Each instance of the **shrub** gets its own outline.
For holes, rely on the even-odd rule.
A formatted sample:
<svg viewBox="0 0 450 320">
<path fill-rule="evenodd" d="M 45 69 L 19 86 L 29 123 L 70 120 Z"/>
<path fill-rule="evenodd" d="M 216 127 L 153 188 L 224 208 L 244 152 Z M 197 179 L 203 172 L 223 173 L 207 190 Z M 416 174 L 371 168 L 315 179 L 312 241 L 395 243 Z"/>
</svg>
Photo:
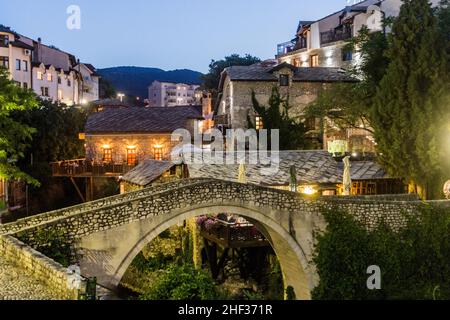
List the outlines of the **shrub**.
<svg viewBox="0 0 450 320">
<path fill-rule="evenodd" d="M 140 300 L 210 300 L 219 298 L 220 295 L 212 278 L 204 271 L 195 269 L 194 265 L 188 264 L 180 266 L 173 264 L 166 269 L 156 281 L 144 294 L 140 296 Z"/>
<path fill-rule="evenodd" d="M 314 260 L 320 279 L 319 285 L 314 289 L 312 295 L 314 299 L 450 299 L 450 293 L 450 237 L 450 210 L 427 206 L 420 208 L 420 214 L 408 217 L 406 226 L 395 232 L 384 223 L 380 223 L 373 231 L 369 231 L 355 221 L 350 214 L 337 210 L 330 210 L 323 212 L 328 225 L 326 231 L 317 235 L 317 242 Z M 370 265 L 378 265 L 381 270 L 381 290 L 368 290 L 366 283 L 368 278 L 367 269 Z"/>
</svg>

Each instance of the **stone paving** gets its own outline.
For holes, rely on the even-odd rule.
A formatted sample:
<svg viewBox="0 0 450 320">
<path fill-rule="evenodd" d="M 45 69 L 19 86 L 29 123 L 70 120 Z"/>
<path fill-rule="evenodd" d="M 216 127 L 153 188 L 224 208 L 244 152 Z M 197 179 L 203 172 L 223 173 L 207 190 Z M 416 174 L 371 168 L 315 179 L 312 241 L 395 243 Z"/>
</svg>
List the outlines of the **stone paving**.
<svg viewBox="0 0 450 320">
<path fill-rule="evenodd" d="M 0 256 L 0 300 L 57 300 L 56 296 L 42 283 L 28 275 L 14 264 Z"/>
</svg>

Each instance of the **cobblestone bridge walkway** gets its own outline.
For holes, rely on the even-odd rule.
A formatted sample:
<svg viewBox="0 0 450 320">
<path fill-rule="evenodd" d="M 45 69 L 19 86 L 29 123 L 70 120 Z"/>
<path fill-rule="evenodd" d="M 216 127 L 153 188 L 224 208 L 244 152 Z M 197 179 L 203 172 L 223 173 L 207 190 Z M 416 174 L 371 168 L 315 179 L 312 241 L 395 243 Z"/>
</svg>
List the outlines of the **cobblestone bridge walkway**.
<svg viewBox="0 0 450 320">
<path fill-rule="evenodd" d="M 0 300 L 55 300 L 56 298 L 46 286 L 31 276 L 27 275 L 22 269 L 18 268 L 15 264 L 5 260 L 4 258 L 0 256 Z"/>
</svg>

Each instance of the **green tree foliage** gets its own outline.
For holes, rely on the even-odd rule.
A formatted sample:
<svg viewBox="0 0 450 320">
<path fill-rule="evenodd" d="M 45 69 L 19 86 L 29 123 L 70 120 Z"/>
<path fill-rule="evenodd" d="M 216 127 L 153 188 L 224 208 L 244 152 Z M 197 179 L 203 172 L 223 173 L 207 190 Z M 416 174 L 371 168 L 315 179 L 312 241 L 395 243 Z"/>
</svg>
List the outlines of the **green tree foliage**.
<svg viewBox="0 0 450 320">
<path fill-rule="evenodd" d="M 408 216 L 406 226 L 395 232 L 384 223 L 379 224 L 375 230 L 369 231 L 354 220 L 350 214 L 336 210 L 326 210 L 324 215 L 328 225 L 325 232 L 316 235 L 317 243 L 314 260 L 320 279 L 319 285 L 313 290 L 313 299 L 423 299 L 450 299 L 450 267 L 448 263 L 450 256 L 450 210 L 425 206 L 420 209 L 420 215 Z M 366 285 L 368 277 L 367 268 L 372 265 L 378 265 L 381 270 L 381 290 L 369 290 Z"/>
<path fill-rule="evenodd" d="M 33 135 L 36 131 L 33 127 L 16 120 L 13 116 L 14 113 L 24 113 L 29 112 L 38 106 L 38 102 L 32 92 L 21 88 L 10 80 L 6 69 L 0 67 L 0 178 L 9 179 L 25 180 L 28 183 L 38 185 L 37 181 L 19 169 L 17 165 L 17 161 L 24 157 L 25 151 L 30 144 Z"/>
<path fill-rule="evenodd" d="M 39 101 L 39 105 L 28 112 L 14 112 L 13 117 L 18 123 L 35 128 L 31 143 L 23 151 L 23 158 L 17 163 L 20 169 L 40 182 L 40 186 L 29 188 L 29 208 L 28 213 L 32 214 L 56 209 L 75 204 L 78 197 L 69 181 L 53 178 L 50 163 L 56 161 L 83 158 L 84 154 L 84 141 L 78 139 L 78 134 L 84 130 L 87 114 L 80 109 L 59 104 L 48 101 Z"/>
<path fill-rule="evenodd" d="M 386 54 L 390 61 L 387 71 L 379 85 L 373 111 L 371 124 L 374 128 L 378 149 L 381 154 L 380 161 L 388 170 L 392 174 L 399 175 L 422 187 L 418 190 L 424 190 L 423 197 L 439 197 L 443 179 L 448 178 L 448 172 L 443 165 L 449 161 L 445 153 L 444 128 L 450 121 L 448 104 L 449 78 L 447 71 L 447 57 L 441 36 L 438 31 L 438 22 L 427 0 L 406 0 L 402 6 L 398 17 L 393 24 L 392 32 L 389 36 L 390 44 Z"/>
<path fill-rule="evenodd" d="M 70 244 L 66 240 L 66 230 L 62 229 L 43 229 L 39 228 L 34 236 L 33 242 L 34 242 L 33 248 L 46 256 L 51 258 L 62 265 L 68 267 L 72 262 L 72 250 Z"/>
<path fill-rule="evenodd" d="M 204 271 L 195 269 L 193 265 L 189 264 L 179 265 L 173 264 L 163 271 L 161 275 L 151 287 L 144 294 L 140 296 L 140 300 L 210 300 L 220 298 L 215 284 L 211 277 Z"/>
<path fill-rule="evenodd" d="M 308 149 L 312 143 L 307 138 L 305 125 L 298 119 L 289 116 L 289 110 L 292 106 L 289 106 L 288 99 L 281 96 L 277 87 L 274 87 L 267 106 L 261 105 L 256 98 L 255 92 L 252 92 L 252 98 L 253 108 L 256 114 L 262 118 L 264 129 L 270 130 L 277 129 L 279 130 L 280 140 L 280 150 L 289 150 Z M 249 117 L 248 122 L 249 128 L 255 128 L 255 125 Z M 269 132 L 268 136 L 269 144 L 270 142 L 270 133 Z"/>
<path fill-rule="evenodd" d="M 212 60 L 209 66 L 209 72 L 203 76 L 201 78 L 203 82 L 203 87 L 210 90 L 214 96 L 218 93 L 217 92 L 219 85 L 221 74 L 225 68 L 232 66 L 246 66 L 251 65 L 262 61 L 258 58 L 247 54 L 245 56 L 241 56 L 237 54 L 233 54 L 228 56 L 221 60 Z"/>
<path fill-rule="evenodd" d="M 110 81 L 102 77 L 101 77 L 99 81 L 99 95 L 100 99 L 116 98 L 117 97 L 117 93 L 116 90 Z"/>
<path fill-rule="evenodd" d="M 308 106 L 305 111 L 307 116 L 326 117 L 333 120 L 334 124 L 341 128 L 360 128 L 361 123 L 367 131 L 373 133 L 371 126 L 371 112 L 376 94 L 377 87 L 386 72 L 389 60 L 384 53 L 388 46 L 387 38 L 383 32 L 370 32 L 367 27 L 362 27 L 358 35 L 348 42 L 344 50 L 349 50 L 353 51 L 360 56 L 360 63 L 349 70 L 349 74 L 360 81 L 353 83 L 340 83 L 326 86 L 320 93 L 317 99 Z"/>
</svg>

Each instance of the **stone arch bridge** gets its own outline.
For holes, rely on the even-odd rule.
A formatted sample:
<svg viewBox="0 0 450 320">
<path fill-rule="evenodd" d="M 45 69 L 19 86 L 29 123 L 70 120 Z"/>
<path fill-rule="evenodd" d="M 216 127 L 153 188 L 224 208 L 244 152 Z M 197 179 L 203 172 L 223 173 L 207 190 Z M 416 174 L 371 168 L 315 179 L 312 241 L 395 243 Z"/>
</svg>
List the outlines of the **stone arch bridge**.
<svg viewBox="0 0 450 320">
<path fill-rule="evenodd" d="M 397 226 L 403 222 L 402 212 L 414 212 L 420 202 L 412 196 L 328 197 L 313 198 L 290 192 L 255 185 L 208 179 L 186 179 L 87 203 L 21 220 L 10 224 L 0 225 L 0 234 L 6 234 L 18 237 L 28 244 L 33 245 L 34 237 L 38 228 L 49 229 L 58 228 L 66 233 L 68 241 L 74 245 L 80 257 L 80 265 L 83 276 L 89 277 L 96 276 L 99 284 L 114 289 L 118 284 L 131 262 L 144 246 L 166 229 L 187 219 L 200 215 L 226 212 L 242 216 L 254 223 L 270 242 L 280 262 L 285 287 L 292 286 L 298 299 L 310 299 L 310 293 L 317 283 L 317 277 L 311 260 L 314 246 L 313 231 L 325 229 L 326 225 L 320 212 L 323 207 L 329 208 L 338 205 L 342 209 L 347 210 L 366 226 L 371 227 L 382 219 Z"/>
</svg>

